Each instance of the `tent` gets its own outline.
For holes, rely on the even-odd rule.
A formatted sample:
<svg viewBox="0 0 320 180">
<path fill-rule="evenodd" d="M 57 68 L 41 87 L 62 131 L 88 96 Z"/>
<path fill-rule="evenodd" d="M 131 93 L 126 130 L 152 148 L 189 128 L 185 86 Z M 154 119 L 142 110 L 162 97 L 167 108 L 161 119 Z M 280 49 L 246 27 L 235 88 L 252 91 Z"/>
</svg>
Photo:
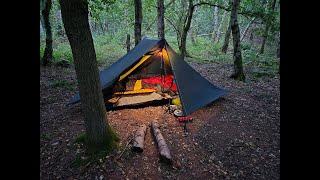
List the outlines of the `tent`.
<svg viewBox="0 0 320 180">
<path fill-rule="evenodd" d="M 183 115 L 188 115 L 198 109 L 205 106 L 223 96 L 227 93 L 225 90 L 214 85 L 204 78 L 197 72 L 179 55 L 169 46 L 165 39 L 160 40 L 145 38 L 143 40 L 125 55 L 108 68 L 101 71 L 100 74 L 100 81 L 102 88 L 102 90 L 106 103 L 120 95 L 127 96 L 140 96 L 154 94 L 157 88 L 164 89 L 169 89 L 175 91 L 181 103 Z M 80 102 L 80 97 L 78 92 L 70 101 L 69 105 Z M 146 83 L 155 83 L 160 80 L 160 87 L 159 85 L 147 88 L 142 87 Z M 126 88 L 130 77 L 135 81 L 133 88 Z"/>
</svg>

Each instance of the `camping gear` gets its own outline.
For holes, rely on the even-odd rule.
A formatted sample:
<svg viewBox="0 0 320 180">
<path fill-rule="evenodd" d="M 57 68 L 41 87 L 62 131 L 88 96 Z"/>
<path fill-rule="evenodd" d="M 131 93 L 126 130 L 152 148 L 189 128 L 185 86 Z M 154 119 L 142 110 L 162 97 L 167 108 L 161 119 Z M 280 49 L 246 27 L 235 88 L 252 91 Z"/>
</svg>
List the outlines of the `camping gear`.
<svg viewBox="0 0 320 180">
<path fill-rule="evenodd" d="M 181 103 L 180 98 L 176 98 L 172 99 L 172 104 L 176 105 L 177 106 L 181 106 Z"/>
<path fill-rule="evenodd" d="M 176 119 L 180 122 L 178 123 L 184 123 L 183 127 L 184 131 L 184 135 L 187 136 L 188 134 L 187 122 L 188 123 L 189 123 L 193 121 L 193 118 L 190 116 L 181 116 L 183 117 L 179 117 Z"/>
<path fill-rule="evenodd" d="M 179 117 L 177 118 L 179 122 L 192 122 L 193 120 L 194 119 L 190 116 L 182 116 L 184 117 Z"/>
<path fill-rule="evenodd" d="M 173 80 L 174 82 L 173 75 L 168 75 L 163 77 L 159 76 L 153 77 L 142 79 L 142 82 L 146 84 L 152 84 L 152 85 L 156 84 L 160 84 L 161 87 L 167 89 L 171 90 L 175 92 L 177 92 L 177 88 L 175 82 L 174 84 Z"/>
<path fill-rule="evenodd" d="M 152 86 L 156 87 L 159 86 L 165 90 L 165 89 L 169 83 L 167 85 L 166 77 L 172 77 L 173 79 L 170 84 L 171 90 L 176 86 L 176 92 L 180 99 L 181 103 L 182 112 L 184 116 L 188 115 L 198 109 L 216 100 L 220 97 L 226 95 L 227 91 L 214 85 L 203 77 L 191 67 L 188 63 L 184 61 L 184 57 L 177 54 L 168 44 L 165 39 L 160 40 L 144 38 L 134 48 L 108 68 L 100 72 L 100 81 L 104 98 L 106 103 L 110 103 L 108 100 L 118 96 L 125 96 L 127 95 L 115 94 L 117 92 L 124 92 L 132 91 L 132 89 L 126 89 L 125 83 L 131 79 L 135 78 L 135 80 L 142 80 L 142 90 L 147 89 L 152 89 L 149 87 L 144 87 L 143 79 L 150 77 L 161 77 L 162 82 Z M 78 92 L 71 100 L 68 105 L 74 104 L 80 102 L 80 96 Z M 174 95 L 167 92 L 173 97 Z M 134 95 L 141 95 L 139 94 L 131 94 Z"/>
<path fill-rule="evenodd" d="M 115 97 L 113 98 L 108 100 L 109 102 L 114 104 L 114 107 L 124 106 L 131 105 L 137 105 L 139 104 L 148 102 L 153 101 L 161 100 L 165 99 L 169 99 L 170 97 L 169 95 L 165 94 L 165 96 L 161 96 L 161 95 L 155 92 L 147 94 L 131 95 L 132 96 Z"/>
<path fill-rule="evenodd" d="M 178 117 L 183 116 L 183 112 L 181 110 L 177 109 L 175 110 L 173 111 L 175 112 L 173 112 L 176 117 Z"/>
</svg>

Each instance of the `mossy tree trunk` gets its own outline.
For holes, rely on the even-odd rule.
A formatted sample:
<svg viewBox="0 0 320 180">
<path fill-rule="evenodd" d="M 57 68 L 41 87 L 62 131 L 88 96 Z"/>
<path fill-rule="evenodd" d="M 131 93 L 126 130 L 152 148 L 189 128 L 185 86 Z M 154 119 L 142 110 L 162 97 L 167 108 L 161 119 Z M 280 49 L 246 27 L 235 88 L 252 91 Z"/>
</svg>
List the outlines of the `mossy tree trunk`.
<svg viewBox="0 0 320 180">
<path fill-rule="evenodd" d="M 193 4 L 193 0 L 189 0 L 188 11 L 187 17 L 186 17 L 185 21 L 181 35 L 179 46 L 179 49 L 181 53 L 181 56 L 184 57 L 187 55 L 186 47 L 186 43 L 188 32 L 190 28 L 191 24 L 191 22 L 193 15 L 195 7 Z"/>
<path fill-rule="evenodd" d="M 106 113 L 99 76 L 99 71 L 97 65 L 96 55 L 88 20 L 88 4 L 86 0 L 59 0 L 61 6 L 62 18 L 64 26 L 71 48 L 75 66 L 76 73 L 78 81 L 82 108 L 84 113 L 84 117 L 86 130 L 86 140 L 89 149 L 98 149 L 111 148 L 114 144 L 115 137 L 107 121 Z"/>
<path fill-rule="evenodd" d="M 137 45 L 141 40 L 141 28 L 143 16 L 142 15 L 142 4 L 141 0 L 134 0 L 135 10 L 135 24 L 134 29 L 135 41 L 135 45 Z"/>
<path fill-rule="evenodd" d="M 227 30 L 225 34 L 224 42 L 221 50 L 223 53 L 226 53 L 228 49 L 229 41 L 231 34 L 231 26 L 229 23 Z"/>
<path fill-rule="evenodd" d="M 261 54 L 265 53 L 264 52 L 266 41 L 269 35 L 269 32 L 272 21 L 273 20 L 269 18 L 265 20 L 265 29 L 263 33 L 263 37 L 261 47 L 259 53 Z M 276 2 L 276 0 L 272 0 L 270 5 L 269 16 L 272 17 L 271 12 L 272 14 L 275 8 Z"/>
<path fill-rule="evenodd" d="M 240 5 L 240 0 L 233 0 L 232 8 L 231 13 L 230 23 L 232 31 L 233 41 L 233 50 L 234 72 L 231 76 L 231 78 L 242 81 L 245 81 L 245 76 L 243 70 L 242 57 L 240 43 L 240 33 L 239 26 L 237 18 L 239 3 Z"/>
<path fill-rule="evenodd" d="M 46 35 L 46 44 L 44 54 L 42 58 L 42 62 L 44 66 L 45 66 L 51 63 L 52 61 L 52 55 L 53 51 L 52 42 L 52 33 L 50 21 L 50 12 L 52 4 L 51 0 L 45 0 L 41 2 L 45 3 L 44 4 L 44 7 L 41 12 L 42 16 L 42 20 L 44 27 Z"/>
<path fill-rule="evenodd" d="M 165 38 L 165 34 L 164 29 L 165 29 L 164 18 L 164 10 L 165 12 L 164 5 L 164 0 L 157 0 L 157 9 L 158 21 L 157 26 L 158 24 L 158 37 L 159 39 L 163 39 Z"/>
</svg>

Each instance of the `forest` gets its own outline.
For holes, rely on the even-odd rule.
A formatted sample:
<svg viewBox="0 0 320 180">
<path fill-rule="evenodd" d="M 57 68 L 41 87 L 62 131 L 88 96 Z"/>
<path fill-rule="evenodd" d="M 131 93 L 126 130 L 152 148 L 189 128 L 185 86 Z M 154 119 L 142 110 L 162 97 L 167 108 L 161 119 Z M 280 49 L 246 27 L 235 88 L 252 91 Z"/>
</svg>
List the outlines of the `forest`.
<svg viewBox="0 0 320 180">
<path fill-rule="evenodd" d="M 40 179 L 46 179 L 231 179 L 280 179 L 280 0 L 40 0 L 40 162 Z M 184 61 L 207 81 L 226 90 L 228 94 L 209 104 L 204 105 L 183 118 L 189 118 L 193 121 L 181 123 L 175 113 L 170 112 L 175 103 L 170 99 L 171 105 L 164 104 L 150 105 L 129 108 L 109 109 L 105 105 L 106 98 L 105 85 L 99 83 L 99 71 L 109 68 L 134 51 L 147 39 L 165 40 L 166 44 Z M 181 85 L 190 75 L 188 70 L 180 72 L 186 78 L 179 80 L 177 74 L 178 68 L 170 67 L 177 79 L 171 81 L 176 82 L 179 91 L 188 85 Z M 164 137 L 170 156 L 164 156 L 171 162 L 163 161 L 162 146 L 158 144 Z M 142 134 L 142 153 L 134 151 L 140 129 Z M 80 103 L 69 106 L 65 105 L 78 94 L 81 99 Z M 177 96 L 181 103 L 186 103 L 186 98 L 182 98 L 179 92 Z M 194 96 L 195 102 L 200 102 L 202 97 Z M 157 131 L 162 133 L 160 138 L 152 133 Z M 201 87 L 191 82 L 196 90 Z M 161 50 L 162 54 L 167 53 L 171 56 L 170 52 Z M 186 112 L 187 107 L 182 106 L 182 111 Z M 205 88 L 199 92 L 207 93 Z"/>
</svg>

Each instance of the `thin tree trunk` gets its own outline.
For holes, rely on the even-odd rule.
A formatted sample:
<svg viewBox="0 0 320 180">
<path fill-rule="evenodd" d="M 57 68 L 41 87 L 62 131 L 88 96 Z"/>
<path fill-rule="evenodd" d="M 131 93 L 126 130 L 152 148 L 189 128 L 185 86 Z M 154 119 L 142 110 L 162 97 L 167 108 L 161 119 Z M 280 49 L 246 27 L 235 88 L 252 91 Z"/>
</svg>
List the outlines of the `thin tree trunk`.
<svg viewBox="0 0 320 180">
<path fill-rule="evenodd" d="M 51 63 L 52 61 L 52 55 L 53 51 L 52 42 L 52 34 L 50 22 L 50 12 L 52 4 L 51 0 L 46 0 L 45 2 L 45 6 L 41 13 L 42 13 L 43 21 L 45 29 L 46 35 L 46 45 L 43 57 L 42 58 L 43 65 L 45 66 Z"/>
<path fill-rule="evenodd" d="M 195 38 L 196 34 L 194 28 L 195 27 L 191 27 L 190 31 L 190 35 L 191 41 L 193 45 L 196 45 L 196 38 L 195 40 L 196 36 Z"/>
<path fill-rule="evenodd" d="M 134 29 L 135 41 L 135 45 L 137 45 L 141 40 L 141 33 L 142 17 L 143 19 L 142 12 L 142 5 L 141 0 L 134 0 L 135 10 L 135 25 Z"/>
<path fill-rule="evenodd" d="M 126 44 L 127 50 L 128 53 L 130 50 L 130 34 L 127 34 Z"/>
<path fill-rule="evenodd" d="M 237 18 L 239 3 L 240 5 L 240 0 L 233 0 L 233 4 L 232 6 L 230 22 L 232 31 L 233 41 L 233 47 L 234 51 L 233 55 L 234 65 L 234 72 L 231 76 L 231 78 L 242 81 L 245 81 L 245 76 L 243 72 L 242 57 L 240 43 L 240 33 L 239 26 Z"/>
<path fill-rule="evenodd" d="M 255 16 L 254 18 L 252 18 L 248 24 L 243 32 L 243 33 L 240 39 L 240 42 L 244 39 L 246 35 L 248 30 L 254 21 L 255 20 Z"/>
<path fill-rule="evenodd" d="M 224 42 L 221 50 L 223 53 L 226 53 L 228 49 L 229 41 L 231 34 L 231 24 L 229 23 L 227 30 L 225 34 Z"/>
<path fill-rule="evenodd" d="M 277 52 L 276 55 L 277 53 L 277 58 L 280 58 L 280 36 L 279 38 L 277 48 Z"/>
<path fill-rule="evenodd" d="M 223 15 L 218 28 L 216 34 L 216 41 L 219 42 L 220 40 L 221 30 L 224 23 L 225 19 L 227 15 L 227 11 L 224 11 Z"/>
<path fill-rule="evenodd" d="M 193 0 L 189 0 L 188 10 L 188 14 L 186 19 L 186 23 L 184 25 L 183 30 L 181 36 L 180 42 L 179 49 L 181 53 L 181 56 L 184 57 L 187 55 L 186 46 L 186 41 L 188 32 L 190 28 L 191 22 L 193 15 L 194 9 L 195 7 L 193 5 Z"/>
<path fill-rule="evenodd" d="M 97 65 L 96 55 L 88 20 L 88 5 L 87 1 L 71 0 L 59 0 L 61 7 L 62 19 L 71 48 L 77 77 L 79 86 L 79 90 L 84 117 L 86 130 L 86 141 L 90 150 L 97 150 L 101 148 L 112 148 L 114 144 L 115 135 L 108 124 L 101 86 L 99 76 L 99 71 Z"/>
<path fill-rule="evenodd" d="M 157 4 L 158 20 L 158 37 L 159 39 L 163 39 L 165 38 L 165 34 L 164 29 L 165 29 L 164 18 L 164 10 L 165 12 L 164 5 L 164 0 L 157 0 Z"/>
<path fill-rule="evenodd" d="M 268 37 L 270 26 L 271 25 L 270 20 L 269 22 L 265 22 L 265 29 L 263 34 L 263 38 L 261 46 L 260 51 L 259 53 L 261 54 L 265 53 L 264 52 L 266 41 Z M 276 0 L 273 0 L 271 3 L 270 9 L 272 13 L 273 12 L 275 8 Z"/>
<path fill-rule="evenodd" d="M 216 5 L 214 8 L 214 17 L 213 28 L 213 32 L 212 36 L 214 36 L 212 38 L 215 43 L 216 39 L 217 32 L 218 22 L 218 8 Z"/>
</svg>

